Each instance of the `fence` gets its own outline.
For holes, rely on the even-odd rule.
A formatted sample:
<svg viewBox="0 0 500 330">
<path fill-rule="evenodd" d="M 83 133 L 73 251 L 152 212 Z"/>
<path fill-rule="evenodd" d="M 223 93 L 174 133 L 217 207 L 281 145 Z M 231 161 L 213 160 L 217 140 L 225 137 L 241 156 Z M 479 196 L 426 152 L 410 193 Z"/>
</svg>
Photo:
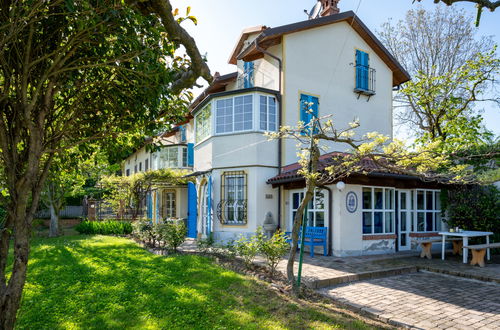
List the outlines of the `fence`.
<svg viewBox="0 0 500 330">
<path fill-rule="evenodd" d="M 85 215 L 83 206 L 65 206 L 59 213 L 59 217 L 62 218 L 77 218 L 84 217 Z M 42 219 L 46 219 L 50 218 L 50 210 L 48 209 L 41 209 L 36 212 L 35 217 L 38 218 Z"/>
</svg>

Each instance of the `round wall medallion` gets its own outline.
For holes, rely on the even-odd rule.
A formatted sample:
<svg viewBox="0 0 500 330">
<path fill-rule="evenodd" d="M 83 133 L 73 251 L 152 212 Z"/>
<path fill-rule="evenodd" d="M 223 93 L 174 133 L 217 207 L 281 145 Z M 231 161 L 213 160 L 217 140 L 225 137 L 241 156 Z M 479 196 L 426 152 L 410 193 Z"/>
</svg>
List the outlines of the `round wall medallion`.
<svg viewBox="0 0 500 330">
<path fill-rule="evenodd" d="M 357 210 L 358 203 L 358 199 L 356 194 L 353 192 L 351 191 L 347 193 L 346 198 L 346 208 L 348 212 L 353 213 Z"/>
</svg>

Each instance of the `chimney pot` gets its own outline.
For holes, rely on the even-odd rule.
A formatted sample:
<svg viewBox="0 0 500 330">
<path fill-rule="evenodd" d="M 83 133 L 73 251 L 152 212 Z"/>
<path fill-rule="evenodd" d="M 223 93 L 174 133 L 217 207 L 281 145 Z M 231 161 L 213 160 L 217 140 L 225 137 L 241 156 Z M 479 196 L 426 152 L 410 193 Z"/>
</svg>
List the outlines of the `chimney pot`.
<svg viewBox="0 0 500 330">
<path fill-rule="evenodd" d="M 322 17 L 331 15 L 338 14 L 340 11 L 337 5 L 340 0 L 321 0 L 323 9 L 321 13 L 321 15 Z"/>
</svg>

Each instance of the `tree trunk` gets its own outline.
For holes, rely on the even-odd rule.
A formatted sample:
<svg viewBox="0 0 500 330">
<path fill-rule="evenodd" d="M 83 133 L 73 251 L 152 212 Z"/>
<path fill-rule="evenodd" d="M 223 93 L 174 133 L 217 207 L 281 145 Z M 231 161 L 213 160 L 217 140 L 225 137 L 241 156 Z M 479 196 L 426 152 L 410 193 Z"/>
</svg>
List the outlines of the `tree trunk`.
<svg viewBox="0 0 500 330">
<path fill-rule="evenodd" d="M 59 208 L 56 208 L 53 202 L 51 201 L 49 206 L 50 212 L 49 236 L 50 237 L 55 237 L 59 236 Z"/>
</svg>

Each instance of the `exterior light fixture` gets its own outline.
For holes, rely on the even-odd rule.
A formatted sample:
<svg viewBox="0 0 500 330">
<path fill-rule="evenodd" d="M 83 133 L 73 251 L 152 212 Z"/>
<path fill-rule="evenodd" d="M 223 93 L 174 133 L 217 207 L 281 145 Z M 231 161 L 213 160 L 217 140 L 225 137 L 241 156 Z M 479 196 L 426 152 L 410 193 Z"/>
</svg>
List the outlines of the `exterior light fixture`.
<svg viewBox="0 0 500 330">
<path fill-rule="evenodd" d="M 337 189 L 340 191 L 342 191 L 345 187 L 345 183 L 343 181 L 339 181 L 336 185 Z"/>
</svg>

